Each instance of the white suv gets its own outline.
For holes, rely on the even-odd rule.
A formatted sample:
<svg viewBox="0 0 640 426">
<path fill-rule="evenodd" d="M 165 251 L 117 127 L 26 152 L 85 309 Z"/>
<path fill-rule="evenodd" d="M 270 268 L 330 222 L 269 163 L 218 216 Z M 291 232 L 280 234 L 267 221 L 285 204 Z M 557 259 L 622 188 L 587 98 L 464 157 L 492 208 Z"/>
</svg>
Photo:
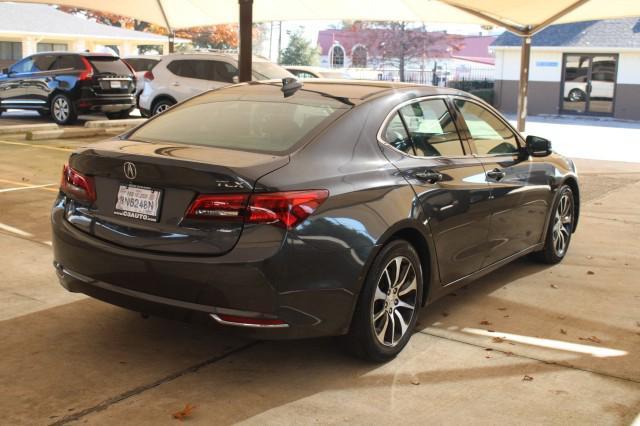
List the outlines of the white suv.
<svg viewBox="0 0 640 426">
<path fill-rule="evenodd" d="M 178 53 L 164 56 L 161 60 L 151 71 L 147 71 L 144 76 L 144 88 L 139 99 L 139 109 L 144 116 L 155 115 L 178 103 L 208 90 L 220 88 L 237 82 L 238 70 L 237 58 L 231 54 L 219 53 Z M 290 78 L 294 76 L 285 69 L 262 58 L 254 57 L 252 65 L 253 79 L 260 80 Z"/>
</svg>

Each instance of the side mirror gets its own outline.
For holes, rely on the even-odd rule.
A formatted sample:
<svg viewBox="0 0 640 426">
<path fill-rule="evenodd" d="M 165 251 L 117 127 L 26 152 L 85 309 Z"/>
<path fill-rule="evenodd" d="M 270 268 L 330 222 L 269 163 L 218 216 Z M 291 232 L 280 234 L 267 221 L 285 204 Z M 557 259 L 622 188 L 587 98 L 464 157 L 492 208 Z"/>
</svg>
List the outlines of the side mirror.
<svg viewBox="0 0 640 426">
<path fill-rule="evenodd" d="M 235 75 L 232 77 L 232 81 L 234 84 L 238 84 L 240 82 L 239 80 L 239 76 Z"/>
<path fill-rule="evenodd" d="M 544 157 L 550 155 L 552 152 L 552 145 L 550 141 L 544 138 L 539 137 L 531 135 L 526 137 L 526 146 L 528 154 L 534 157 Z"/>
</svg>

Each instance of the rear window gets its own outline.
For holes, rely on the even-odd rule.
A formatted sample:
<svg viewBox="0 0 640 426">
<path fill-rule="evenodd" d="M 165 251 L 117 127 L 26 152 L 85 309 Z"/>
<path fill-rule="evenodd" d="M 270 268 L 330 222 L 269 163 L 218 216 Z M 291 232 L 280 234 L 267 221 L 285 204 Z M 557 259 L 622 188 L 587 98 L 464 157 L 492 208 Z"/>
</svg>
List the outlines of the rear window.
<svg viewBox="0 0 640 426">
<path fill-rule="evenodd" d="M 129 136 L 129 139 L 156 142 L 191 144 L 247 151 L 276 154 L 284 154 L 290 152 L 294 146 L 315 129 L 334 120 L 347 109 L 343 104 L 329 100 L 325 102 L 295 102 L 294 97 L 274 100 L 224 99 L 204 102 L 196 98 L 177 107 L 148 122 Z"/>
<path fill-rule="evenodd" d="M 152 70 L 155 65 L 159 62 L 157 59 L 143 58 L 130 58 L 124 60 L 137 72 L 148 71 Z"/>
<path fill-rule="evenodd" d="M 131 75 L 131 71 L 127 66 L 121 59 L 114 57 L 87 57 L 87 59 L 93 66 L 97 73 L 102 74 L 129 75 Z"/>
</svg>

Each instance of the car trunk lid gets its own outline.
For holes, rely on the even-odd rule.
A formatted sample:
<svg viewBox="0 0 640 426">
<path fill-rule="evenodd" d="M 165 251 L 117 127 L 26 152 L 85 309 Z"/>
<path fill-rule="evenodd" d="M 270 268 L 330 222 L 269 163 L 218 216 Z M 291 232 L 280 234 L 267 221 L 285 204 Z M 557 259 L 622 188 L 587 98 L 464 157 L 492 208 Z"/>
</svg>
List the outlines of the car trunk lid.
<svg viewBox="0 0 640 426">
<path fill-rule="evenodd" d="M 290 157 L 217 148 L 161 143 L 152 143 L 127 140 L 118 140 L 100 143 L 71 156 L 70 166 L 81 173 L 93 177 L 97 199 L 90 208 L 75 203 L 66 218 L 77 227 L 99 238 L 122 246 L 158 252 L 205 255 L 221 255 L 231 250 L 239 240 L 244 223 L 232 217 L 212 221 L 184 218 L 189 207 L 198 194 L 250 194 L 261 176 L 287 164 Z"/>
</svg>

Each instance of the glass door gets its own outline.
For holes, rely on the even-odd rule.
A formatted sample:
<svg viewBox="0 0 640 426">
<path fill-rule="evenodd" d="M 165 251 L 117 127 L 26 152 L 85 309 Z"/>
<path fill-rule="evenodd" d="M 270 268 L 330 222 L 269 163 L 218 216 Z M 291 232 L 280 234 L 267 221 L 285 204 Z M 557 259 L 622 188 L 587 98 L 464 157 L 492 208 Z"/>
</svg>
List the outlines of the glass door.
<svg viewBox="0 0 640 426">
<path fill-rule="evenodd" d="M 562 112 L 566 112 L 582 114 L 611 115 L 613 111 L 617 62 L 617 55 L 571 54 L 565 54 L 564 59 L 561 108 Z"/>
</svg>

